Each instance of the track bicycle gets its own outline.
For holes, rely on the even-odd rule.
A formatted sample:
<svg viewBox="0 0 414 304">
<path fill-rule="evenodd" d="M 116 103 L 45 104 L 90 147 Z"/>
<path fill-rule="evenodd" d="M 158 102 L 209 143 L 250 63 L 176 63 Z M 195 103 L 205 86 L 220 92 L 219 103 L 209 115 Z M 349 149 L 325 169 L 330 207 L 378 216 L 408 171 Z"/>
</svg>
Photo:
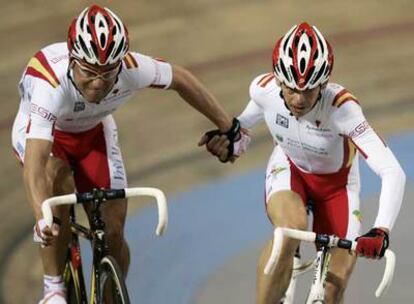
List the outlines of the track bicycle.
<svg viewBox="0 0 414 304">
<path fill-rule="evenodd" d="M 101 205 L 111 200 L 126 198 L 137 196 L 153 196 L 156 200 L 158 211 L 158 224 L 156 230 L 156 235 L 161 236 L 166 230 L 168 222 L 168 213 L 165 195 L 161 190 L 155 188 L 135 187 L 137 188 L 113 189 L 95 189 L 90 192 L 64 195 L 52 197 L 46 200 L 42 204 L 42 209 L 43 217 L 50 228 L 53 220 L 52 207 L 67 204 L 72 205 L 70 211 L 70 220 L 71 238 L 68 249 L 63 277 L 66 284 L 68 303 L 75 304 L 87 304 L 88 300 L 83 273 L 80 249 L 79 237 L 83 237 L 92 243 L 92 265 L 90 289 L 90 304 L 100 304 L 110 301 L 117 304 L 129 304 L 130 301 L 123 275 L 119 266 L 115 259 L 109 255 L 104 230 L 105 224 L 102 218 L 100 209 Z M 74 209 L 74 204 L 92 204 L 91 210 L 90 229 L 79 224 L 76 220 Z"/>
<path fill-rule="evenodd" d="M 354 251 L 358 242 L 339 238 L 334 235 L 318 234 L 313 232 L 279 227 L 274 230 L 274 236 L 271 254 L 264 269 L 264 273 L 269 276 L 274 270 L 278 261 L 282 245 L 283 237 L 287 237 L 316 244 L 318 246 L 316 258 L 308 262 L 301 263 L 298 250 L 295 255 L 292 276 L 282 304 L 293 304 L 295 288 L 297 277 L 306 272 L 313 270 L 314 274 L 314 278 L 305 304 L 325 303 L 324 299 L 326 280 L 331 254 L 330 249 L 336 247 Z M 388 248 L 384 255 L 386 262 L 385 268 L 382 280 L 379 285 L 375 293 L 376 297 L 378 298 L 385 294 L 392 282 L 395 265 L 395 254 Z"/>
</svg>

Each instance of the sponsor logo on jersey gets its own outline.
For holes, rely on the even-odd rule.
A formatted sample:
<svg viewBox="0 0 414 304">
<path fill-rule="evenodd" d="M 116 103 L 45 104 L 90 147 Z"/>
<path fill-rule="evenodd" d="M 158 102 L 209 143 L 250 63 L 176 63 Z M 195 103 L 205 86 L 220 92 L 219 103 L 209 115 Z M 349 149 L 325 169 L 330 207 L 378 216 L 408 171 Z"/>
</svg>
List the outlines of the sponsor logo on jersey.
<svg viewBox="0 0 414 304">
<path fill-rule="evenodd" d="M 86 106 L 84 102 L 80 101 L 79 102 L 75 102 L 74 107 L 74 112 L 77 112 L 84 111 Z"/>
<path fill-rule="evenodd" d="M 51 122 L 56 121 L 57 117 L 50 112 L 50 111 L 45 108 L 38 105 L 34 103 L 31 103 L 30 108 L 30 112 L 33 114 L 35 114 Z"/>
<path fill-rule="evenodd" d="M 276 124 L 277 124 L 283 127 L 288 128 L 289 126 L 289 122 L 288 118 L 285 117 L 279 114 L 277 114 L 276 120 Z"/>
<path fill-rule="evenodd" d="M 320 137 L 328 138 L 332 138 L 334 135 L 332 134 L 332 130 L 328 128 L 322 128 L 316 127 L 312 125 L 309 124 L 305 126 L 309 135 L 314 135 Z"/>
<path fill-rule="evenodd" d="M 362 134 L 367 130 L 371 128 L 370 127 L 369 123 L 365 120 L 354 128 L 354 130 L 350 132 L 349 136 L 350 138 L 354 138 Z"/>
</svg>

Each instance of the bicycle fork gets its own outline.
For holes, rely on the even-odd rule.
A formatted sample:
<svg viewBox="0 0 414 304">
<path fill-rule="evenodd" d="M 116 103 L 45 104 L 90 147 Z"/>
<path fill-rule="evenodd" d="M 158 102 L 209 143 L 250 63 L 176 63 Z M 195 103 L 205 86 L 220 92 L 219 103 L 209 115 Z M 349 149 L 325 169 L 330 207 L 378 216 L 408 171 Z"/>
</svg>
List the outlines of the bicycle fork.
<svg viewBox="0 0 414 304">
<path fill-rule="evenodd" d="M 331 255 L 328 248 L 324 248 L 317 251 L 317 255 L 314 276 L 312 283 L 306 302 L 306 304 L 324 303 L 326 278 L 329 266 Z"/>
</svg>

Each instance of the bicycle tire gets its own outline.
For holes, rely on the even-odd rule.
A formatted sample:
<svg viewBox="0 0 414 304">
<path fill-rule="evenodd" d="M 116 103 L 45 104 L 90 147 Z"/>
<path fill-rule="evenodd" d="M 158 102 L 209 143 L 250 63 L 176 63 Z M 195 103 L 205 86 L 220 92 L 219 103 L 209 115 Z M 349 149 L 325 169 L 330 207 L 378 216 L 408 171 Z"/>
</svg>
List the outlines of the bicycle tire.
<svg viewBox="0 0 414 304">
<path fill-rule="evenodd" d="M 99 268 L 99 287 L 100 294 L 98 298 L 103 302 L 104 297 L 107 287 L 110 286 L 112 288 L 113 302 L 115 304 L 130 304 L 130 301 L 125 282 L 120 268 L 118 264 L 114 258 L 110 256 L 106 256 L 100 261 Z M 107 284 L 108 278 L 113 283 L 110 285 Z"/>
</svg>

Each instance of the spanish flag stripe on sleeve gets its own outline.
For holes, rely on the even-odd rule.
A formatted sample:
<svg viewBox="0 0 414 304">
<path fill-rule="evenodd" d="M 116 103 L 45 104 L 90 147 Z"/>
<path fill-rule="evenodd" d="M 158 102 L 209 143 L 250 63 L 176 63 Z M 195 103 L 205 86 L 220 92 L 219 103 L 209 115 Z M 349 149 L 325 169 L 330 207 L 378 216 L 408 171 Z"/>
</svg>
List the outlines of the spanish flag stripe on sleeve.
<svg viewBox="0 0 414 304">
<path fill-rule="evenodd" d="M 266 79 L 272 75 L 272 73 L 269 73 L 265 75 L 261 78 L 260 79 L 257 83 L 257 85 L 261 85 L 262 82 Z"/>
<path fill-rule="evenodd" d="M 136 60 L 132 54 L 131 53 L 127 54 L 129 55 L 134 67 L 137 68 L 138 68 L 138 64 Z"/>
<path fill-rule="evenodd" d="M 54 72 L 47 61 L 43 53 L 42 52 L 38 52 L 29 62 L 28 66 L 26 70 L 26 74 L 43 79 L 50 83 L 55 89 L 60 83 Z"/>
<path fill-rule="evenodd" d="M 136 60 L 131 53 L 127 53 L 127 54 L 124 58 L 124 62 L 125 62 L 128 69 L 137 68 L 138 68 L 138 64 Z"/>
<path fill-rule="evenodd" d="M 269 82 L 275 78 L 274 74 L 273 76 L 272 74 L 269 78 L 265 78 L 267 79 L 261 84 L 261 87 L 266 87 L 266 86 Z"/>
<path fill-rule="evenodd" d="M 339 108 L 342 105 L 346 102 L 349 101 L 353 101 L 359 104 L 359 103 L 355 96 L 352 95 L 352 94 L 345 90 L 342 90 L 341 92 L 337 94 L 333 102 L 333 106 L 335 106 Z"/>
<path fill-rule="evenodd" d="M 353 101 L 357 103 L 358 104 L 359 104 L 358 99 L 357 101 L 355 97 L 351 95 L 352 96 L 347 96 L 346 98 L 342 99 L 341 100 L 336 106 L 339 108 L 340 107 L 345 103 L 349 101 Z"/>
<path fill-rule="evenodd" d="M 126 55 L 123 60 L 125 64 L 127 69 L 131 69 L 132 67 L 131 63 L 128 61 L 128 59 L 127 55 Z"/>
<path fill-rule="evenodd" d="M 332 103 L 333 106 L 335 106 L 339 98 L 342 98 L 340 97 L 347 93 L 347 91 L 348 90 L 344 89 L 340 91 L 335 97 Z"/>
</svg>

